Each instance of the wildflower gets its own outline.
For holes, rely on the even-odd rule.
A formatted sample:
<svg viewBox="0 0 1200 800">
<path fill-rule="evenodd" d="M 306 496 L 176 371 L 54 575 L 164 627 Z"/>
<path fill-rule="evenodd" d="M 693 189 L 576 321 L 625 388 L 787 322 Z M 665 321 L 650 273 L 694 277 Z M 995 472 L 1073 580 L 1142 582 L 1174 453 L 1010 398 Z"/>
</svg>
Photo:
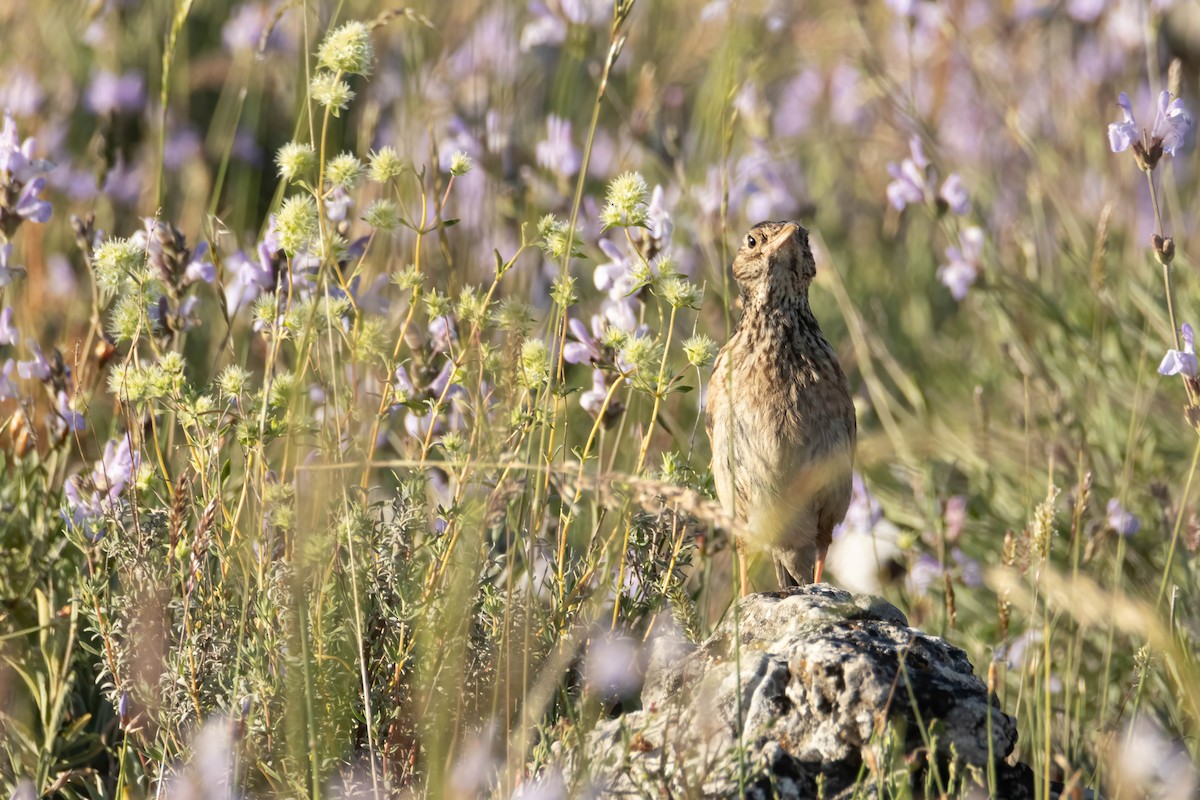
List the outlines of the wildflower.
<svg viewBox="0 0 1200 800">
<path fill-rule="evenodd" d="M 252 259 L 240 250 L 225 261 L 227 273 L 232 273 L 233 279 L 224 284 L 226 304 L 231 315 L 258 296 L 259 292 L 273 289 L 275 285 L 276 260 L 265 240 L 256 247 L 256 258 Z M 274 216 L 268 231 L 273 233 Z"/>
<path fill-rule="evenodd" d="M 919 136 L 913 136 L 910 140 L 911 157 L 905 159 L 898 165 L 889 162 L 886 169 L 893 178 L 886 190 L 889 201 L 897 211 L 902 211 L 909 204 L 923 203 L 926 199 L 927 183 L 926 170 L 930 163 L 923 150 L 923 145 Z"/>
<path fill-rule="evenodd" d="M 316 155 L 314 147 L 310 144 L 291 141 L 285 144 L 278 150 L 275 158 L 279 176 L 286 181 L 292 182 L 311 174 L 316 164 Z"/>
<path fill-rule="evenodd" d="M 572 177 L 579 170 L 581 163 L 581 155 L 572 142 L 572 123 L 552 114 L 547 117 L 546 127 L 547 131 L 546 138 L 537 143 L 535 152 L 538 166 L 562 178 Z"/>
<path fill-rule="evenodd" d="M 309 96 L 320 105 L 328 109 L 333 116 L 340 117 L 341 112 L 346 109 L 356 95 L 347 82 L 341 79 L 334 73 L 324 71 L 320 71 L 313 77 L 309 87 Z"/>
<path fill-rule="evenodd" d="M 563 258 L 567 253 L 568 239 L 572 240 L 571 257 L 582 257 L 578 244 L 579 236 L 569 236 L 569 224 L 550 214 L 542 218 L 538 223 L 539 245 L 546 254 L 556 260 Z"/>
<path fill-rule="evenodd" d="M 11 255 L 12 245 L 8 243 L 0 244 L 0 287 L 6 286 L 13 282 L 16 277 L 22 276 L 25 272 L 24 268 L 20 266 L 11 266 L 9 262 Z"/>
<path fill-rule="evenodd" d="M 83 414 L 73 409 L 71 405 L 70 398 L 66 391 L 61 390 L 57 393 L 56 402 L 56 410 L 59 416 L 65 423 L 68 431 L 73 432 L 83 430 L 85 426 L 85 420 Z"/>
<path fill-rule="evenodd" d="M 20 361 L 17 365 L 18 372 L 22 378 L 27 380 L 34 379 L 44 382 L 49 381 L 53 371 L 40 346 L 36 341 L 30 341 L 29 347 L 33 357 L 27 361 Z"/>
<path fill-rule="evenodd" d="M 285 200 L 275 216 L 279 247 L 287 254 L 293 256 L 310 248 L 318 232 L 317 212 L 315 202 L 309 194 L 291 196 Z"/>
<path fill-rule="evenodd" d="M 526 385 L 531 388 L 546 382 L 549 376 L 549 355 L 546 343 L 540 339 L 532 338 L 525 341 L 522 345 L 520 356 L 521 366 Z"/>
<path fill-rule="evenodd" d="M 1140 530 L 1141 522 L 1134 514 L 1126 510 L 1118 498 L 1114 497 L 1108 501 L 1106 508 L 1106 520 L 1107 526 L 1121 536 L 1130 536 L 1135 534 Z"/>
<path fill-rule="evenodd" d="M 1118 105 L 1121 109 L 1122 119 L 1108 125 L 1108 135 L 1111 150 L 1115 153 L 1131 149 L 1140 168 L 1151 172 L 1164 154 L 1175 155 L 1178 149 L 1185 141 L 1194 120 L 1184 107 L 1180 98 L 1172 100 L 1169 91 L 1161 91 L 1155 121 L 1147 141 L 1140 135 L 1127 93 L 1121 92 L 1118 98 Z"/>
<path fill-rule="evenodd" d="M 398 207 L 393 201 L 386 199 L 378 199 L 365 209 L 362 218 L 368 225 L 381 231 L 390 232 L 396 229 L 401 223 L 401 217 Z"/>
<path fill-rule="evenodd" d="M 318 64 L 335 72 L 364 75 L 370 75 L 374 54 L 368 26 L 359 21 L 351 21 L 328 33 L 318 49 Z"/>
<path fill-rule="evenodd" d="M 349 209 L 354 203 L 351 197 L 343 187 L 337 187 L 326 197 L 324 202 L 326 217 L 333 222 L 341 222 L 346 219 Z"/>
<path fill-rule="evenodd" d="M 89 110 L 98 115 L 110 115 L 118 113 L 130 113 L 139 111 L 145 103 L 145 83 L 141 74 L 131 71 L 119 75 L 103 69 L 94 76 L 85 93 L 84 99 L 85 105 Z"/>
<path fill-rule="evenodd" d="M 938 197 L 940 202 L 944 204 L 953 214 L 964 215 L 969 211 L 969 194 L 960 177 L 957 173 L 951 173 L 946 179 L 940 189 Z"/>
<path fill-rule="evenodd" d="M 967 498 L 961 495 L 954 495 L 946 500 L 943 515 L 946 539 L 951 542 L 956 541 L 959 537 L 966 519 Z"/>
<path fill-rule="evenodd" d="M 13 359 L 9 358 L 4 362 L 3 367 L 0 367 L 0 400 L 15 399 L 18 395 L 18 391 L 11 378 L 12 373 L 17 364 Z"/>
<path fill-rule="evenodd" d="M 593 315 L 591 319 L 591 332 L 586 328 L 580 320 L 574 318 L 568 319 L 568 327 L 571 334 L 575 337 L 576 341 L 565 343 L 563 349 L 563 357 L 565 361 L 575 364 L 589 364 L 603 361 L 603 355 L 599 341 L 603 331 L 603 324 L 601 318 L 597 315 Z"/>
<path fill-rule="evenodd" d="M 458 150 L 452 155 L 449 170 L 452 176 L 459 177 L 463 176 L 469 173 L 473 167 L 474 163 L 470 155 L 464 151 Z"/>
<path fill-rule="evenodd" d="M 1185 323 L 1180 328 L 1181 337 L 1184 347 L 1183 351 L 1171 349 L 1165 355 L 1158 369 L 1159 374 L 1167 376 L 1180 374 L 1194 379 L 1200 376 L 1200 365 L 1195 354 L 1194 343 L 1194 332 L 1191 324 Z"/>
<path fill-rule="evenodd" d="M 342 153 L 326 162 L 325 179 L 330 185 L 339 189 L 348 190 L 353 189 L 358 183 L 364 173 L 363 165 L 352 153 Z"/>
<path fill-rule="evenodd" d="M 857 472 L 853 474 L 851 500 L 845 519 L 834 528 L 833 535 L 839 545 L 830 550 L 827 565 L 837 576 L 840 584 L 853 591 L 871 593 L 881 591 L 885 577 L 893 572 L 893 566 L 900 562 L 903 552 L 899 543 L 901 536 L 900 529 L 884 516 L 882 506 L 870 491 L 862 477 Z"/>
<path fill-rule="evenodd" d="M 958 173 L 950 173 L 935 196 L 933 178 L 931 174 L 931 163 L 925 154 L 920 137 L 914 135 L 910 140 L 911 157 L 902 160 L 901 164 L 889 163 L 886 168 L 893 178 L 886 188 L 888 200 L 897 211 L 903 211 L 908 204 L 935 203 L 939 211 L 946 210 L 961 215 L 969 211 L 969 195 Z"/>
<path fill-rule="evenodd" d="M 0 313 L 0 344 L 14 345 L 18 344 L 20 336 L 19 332 L 12 324 L 13 309 L 10 307 L 5 307 Z"/>
<path fill-rule="evenodd" d="M 716 357 L 718 350 L 716 343 L 710 338 L 702 333 L 685 340 L 682 345 L 684 354 L 690 365 L 700 368 L 708 367 Z"/>
<path fill-rule="evenodd" d="M 122 495 L 128 487 L 140 466 L 140 455 L 131 448 L 130 436 L 126 433 L 119 441 L 111 440 L 107 443 L 101 460 L 96 462 L 90 476 L 75 475 L 68 479 L 64 487 L 70 514 L 67 520 L 72 527 L 92 531 L 96 521 L 106 513 L 115 510 Z"/>
<path fill-rule="evenodd" d="M 607 203 L 601 214 L 601 219 L 605 230 L 615 227 L 645 227 L 648 222 L 647 202 L 649 198 L 649 189 L 644 178 L 638 172 L 627 172 L 619 176 L 609 184 L 607 196 Z"/>
<path fill-rule="evenodd" d="M 0 131 L 0 233 L 10 238 L 22 221 L 45 223 L 52 213 L 51 205 L 40 197 L 46 186 L 45 177 L 39 177 L 54 167 L 50 162 L 33 158 L 36 142 L 31 138 L 20 141 L 14 119 L 6 112 L 3 127 Z"/>
<path fill-rule="evenodd" d="M 950 291 L 955 300 L 961 301 L 965 298 L 969 288 L 977 279 L 984 241 L 984 234 L 981 228 L 973 225 L 960 232 L 960 243 L 958 247 L 950 246 L 944 251 L 948 262 L 938 268 L 937 277 Z"/>
<path fill-rule="evenodd" d="M 384 146 L 378 151 L 371 153 L 369 158 L 368 177 L 375 182 L 383 183 L 402 175 L 405 168 L 405 163 L 395 148 L 390 146 Z"/>
<path fill-rule="evenodd" d="M 592 376 L 592 388 L 581 392 L 579 402 L 581 407 L 593 417 L 597 417 L 603 408 L 605 413 L 604 424 L 609 424 L 623 412 L 623 404 L 614 397 L 609 403 L 608 407 L 604 410 L 604 402 L 609 392 L 609 387 L 606 373 L 600 369 L 593 369 Z"/>
</svg>

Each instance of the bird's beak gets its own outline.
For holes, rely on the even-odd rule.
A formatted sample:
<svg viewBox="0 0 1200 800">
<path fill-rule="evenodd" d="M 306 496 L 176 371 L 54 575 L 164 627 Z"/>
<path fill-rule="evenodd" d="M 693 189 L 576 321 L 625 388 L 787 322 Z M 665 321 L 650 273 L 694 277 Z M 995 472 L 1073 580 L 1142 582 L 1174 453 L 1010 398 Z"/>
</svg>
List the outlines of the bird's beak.
<svg viewBox="0 0 1200 800">
<path fill-rule="evenodd" d="M 787 222 L 779 232 L 773 237 L 767 241 L 763 248 L 767 255 L 772 255 L 776 252 L 787 242 L 793 237 L 799 228 L 797 224 L 793 222 Z"/>
</svg>

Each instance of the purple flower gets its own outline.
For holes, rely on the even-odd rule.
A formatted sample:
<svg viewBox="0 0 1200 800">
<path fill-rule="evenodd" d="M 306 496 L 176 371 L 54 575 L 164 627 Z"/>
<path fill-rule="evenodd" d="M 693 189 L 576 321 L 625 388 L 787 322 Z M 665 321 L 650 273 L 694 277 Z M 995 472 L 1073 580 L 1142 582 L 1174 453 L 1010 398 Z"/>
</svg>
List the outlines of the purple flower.
<svg viewBox="0 0 1200 800">
<path fill-rule="evenodd" d="M 1161 145 L 1164 152 L 1174 155 L 1179 147 L 1183 144 L 1190 129 L 1193 121 L 1191 115 L 1184 109 L 1181 97 L 1171 100 L 1169 91 L 1162 91 L 1159 96 L 1158 109 L 1154 126 L 1151 132 L 1151 137 L 1156 140 L 1161 138 Z"/>
<path fill-rule="evenodd" d="M 604 405 L 604 401 L 608 394 L 609 389 L 604 371 L 599 369 L 594 369 L 592 375 L 593 381 L 592 388 L 581 393 L 579 402 L 581 407 L 594 417 L 599 415 Z"/>
<path fill-rule="evenodd" d="M 227 306 L 231 315 L 256 298 L 260 292 L 272 289 L 274 285 L 274 268 L 273 257 L 269 247 L 264 243 L 259 244 L 256 250 L 257 259 L 251 259 L 240 251 L 236 253 L 226 261 L 227 271 L 232 274 L 232 280 L 226 282 L 224 287 Z"/>
<path fill-rule="evenodd" d="M 257 51 L 262 43 L 263 32 L 274 22 L 265 44 L 267 49 L 291 49 L 292 43 L 276 19 L 276 12 L 272 4 L 247 2 L 237 7 L 223 27 L 221 36 L 224 46 L 232 52 L 245 51 Z"/>
<path fill-rule="evenodd" d="M 575 364 L 590 364 L 601 361 L 603 356 L 599 340 L 603 333 L 603 325 L 601 319 L 598 315 L 593 315 L 591 321 L 591 333 L 577 318 L 571 318 L 568 322 L 568 328 L 577 341 L 564 343 L 563 357 L 567 362 Z"/>
<path fill-rule="evenodd" d="M 946 500 L 943 517 L 945 525 L 947 541 L 956 541 L 960 535 L 966 519 L 967 498 L 961 495 L 954 495 Z"/>
<path fill-rule="evenodd" d="M 10 265 L 9 261 L 11 256 L 12 244 L 0 244 L 0 287 L 6 286 L 12 283 L 15 278 L 22 276 L 25 272 L 24 268 L 20 266 Z"/>
<path fill-rule="evenodd" d="M 185 286 L 198 282 L 202 282 L 212 285 L 216 279 L 216 272 L 215 265 L 210 261 L 203 260 L 207 254 L 208 248 L 208 242 L 200 242 L 192 252 L 190 261 L 185 269 L 183 282 Z"/>
<path fill-rule="evenodd" d="M 91 477 L 93 486 L 110 501 L 115 501 L 127 488 L 140 464 L 140 454 L 132 451 L 130 437 L 126 435 L 121 437 L 119 443 L 114 440 L 107 441 L 102 459 L 96 463 Z"/>
<path fill-rule="evenodd" d="M 951 173 L 944 182 L 939 192 L 939 197 L 954 214 L 965 215 L 969 210 L 970 205 L 968 192 L 957 173 Z"/>
<path fill-rule="evenodd" d="M 536 159 L 538 166 L 562 178 L 572 178 L 579 170 L 581 163 L 581 155 L 572 142 L 572 126 L 571 122 L 552 114 L 548 116 L 546 125 L 547 131 L 546 138 L 536 144 Z"/>
<path fill-rule="evenodd" d="M 5 307 L 0 313 L 0 344 L 16 345 L 19 341 L 20 335 L 18 330 L 12 325 L 13 309 L 10 307 Z"/>
<path fill-rule="evenodd" d="M 940 583 L 946 575 L 958 580 L 964 587 L 973 588 L 981 586 L 983 582 L 982 569 L 978 561 L 968 556 L 960 549 L 956 547 L 950 551 L 950 564 L 944 565 L 931 555 L 921 554 L 908 573 L 907 584 L 910 591 L 919 596 L 926 596 L 936 583 Z"/>
<path fill-rule="evenodd" d="M 53 166 L 50 162 L 33 158 L 36 145 L 35 139 L 28 138 L 21 142 L 18 134 L 16 124 L 11 115 L 6 113 L 3 128 L 0 132 L 0 172 L 7 173 L 6 179 L 16 181 L 21 184 L 28 182 L 31 178 L 49 171 Z"/>
<path fill-rule="evenodd" d="M 118 75 L 110 71 L 103 70 L 95 75 L 85 93 L 85 106 L 96 115 L 106 115 L 121 112 L 135 112 L 141 109 L 145 101 L 144 79 L 138 72 L 131 71 Z"/>
<path fill-rule="evenodd" d="M 18 395 L 18 391 L 11 378 L 12 373 L 17 363 L 13 359 L 8 358 L 0 369 L 0 400 L 15 399 Z"/>
<path fill-rule="evenodd" d="M 50 218 L 52 211 L 52 205 L 39 197 L 47 182 L 44 177 L 38 177 L 23 186 L 18 197 L 14 210 L 17 216 L 33 222 L 44 223 Z"/>
<path fill-rule="evenodd" d="M 913 135 L 910 140 L 911 157 L 903 160 L 899 165 L 890 162 L 886 169 L 893 178 L 886 188 L 888 200 L 896 210 L 903 211 L 907 205 L 925 202 L 929 188 L 928 184 L 927 169 L 930 163 L 924 152 L 921 137 Z"/>
<path fill-rule="evenodd" d="M 1115 531 L 1119 536 L 1130 536 L 1135 534 L 1141 529 L 1141 522 L 1135 515 L 1125 509 L 1118 498 L 1114 497 L 1108 501 L 1106 509 L 1106 522 L 1109 528 Z"/>
<path fill-rule="evenodd" d="M 336 222 L 341 222 L 345 220 L 349 209 L 353 204 L 353 200 L 343 187 L 338 187 L 329 194 L 325 200 L 325 209 L 327 218 L 331 221 Z"/>
<path fill-rule="evenodd" d="M 40 346 L 35 340 L 28 345 L 33 357 L 30 361 L 20 361 L 17 366 L 19 375 L 26 380 L 35 379 L 44 382 L 48 381 L 52 373 L 51 367 Z"/>
<path fill-rule="evenodd" d="M 1144 159 L 1146 169 L 1152 169 L 1163 152 L 1174 156 L 1179 148 L 1184 144 L 1193 122 L 1192 115 L 1183 107 L 1182 98 L 1171 99 L 1170 93 L 1164 90 L 1159 95 L 1155 121 L 1150 134 L 1149 148 L 1144 148 L 1127 94 L 1123 91 L 1118 98 L 1118 105 L 1121 109 L 1122 119 L 1109 124 L 1108 133 L 1110 148 L 1114 153 L 1133 148 L 1141 164 Z"/>
<path fill-rule="evenodd" d="M 66 424 L 68 430 L 73 432 L 83 430 L 85 426 L 85 420 L 83 414 L 73 409 L 70 404 L 70 399 L 66 391 L 60 390 L 57 394 L 56 410 L 58 414 Z"/>
<path fill-rule="evenodd" d="M 945 253 L 948 263 L 938 267 L 937 277 L 950 291 L 953 297 L 959 301 L 964 299 L 969 288 L 977 279 L 984 240 L 984 233 L 979 227 L 971 226 L 960 232 L 960 247 L 951 246 L 946 249 Z"/>
<path fill-rule="evenodd" d="M 36 113 L 44 98 L 44 93 L 36 78 L 24 69 L 19 68 L 9 73 L 4 86 L 0 87 L 0 108 L 5 108 L 17 116 L 28 117 Z"/>
<path fill-rule="evenodd" d="M 72 527 L 83 529 L 91 535 L 97 531 L 96 521 L 117 508 L 121 496 L 129 486 L 140 464 L 140 455 L 131 449 L 130 437 L 127 433 L 119 441 L 111 440 L 107 443 L 101 460 L 96 462 L 92 471 L 86 478 L 81 475 L 73 475 L 65 482 L 64 489 L 70 514 L 64 516 Z"/>
<path fill-rule="evenodd" d="M 1121 92 L 1118 97 L 1118 105 L 1121 110 L 1123 119 L 1109 124 L 1108 129 L 1108 136 L 1112 153 L 1121 152 L 1129 148 L 1138 139 L 1138 133 L 1136 123 L 1132 114 L 1131 105 L 1127 93 Z"/>
<path fill-rule="evenodd" d="M 1193 379 L 1200 375 L 1200 365 L 1195 354 L 1194 343 L 1194 332 L 1191 324 L 1185 323 L 1180 328 L 1181 337 L 1184 347 L 1183 351 L 1171 349 L 1165 355 L 1158 369 L 1159 374 L 1167 376 L 1180 374 Z"/>
</svg>

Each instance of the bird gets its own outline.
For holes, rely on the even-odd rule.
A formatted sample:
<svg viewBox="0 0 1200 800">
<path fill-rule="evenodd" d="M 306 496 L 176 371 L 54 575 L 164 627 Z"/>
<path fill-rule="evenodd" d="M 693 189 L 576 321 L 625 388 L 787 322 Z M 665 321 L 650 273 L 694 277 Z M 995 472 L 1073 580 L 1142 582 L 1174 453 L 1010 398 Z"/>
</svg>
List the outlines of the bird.
<svg viewBox="0 0 1200 800">
<path fill-rule="evenodd" d="M 817 272 L 806 229 L 794 221 L 768 221 L 754 225 L 741 242 L 731 266 L 744 309 L 733 333 L 717 355 L 707 390 L 705 418 L 712 451 L 712 470 L 719 501 L 726 512 L 745 525 L 737 539 L 741 596 L 748 594 L 748 547 L 771 552 L 780 589 L 821 581 L 834 527 L 844 519 L 850 502 L 857 429 L 855 410 L 845 373 L 811 309 L 808 289 Z"/>
</svg>

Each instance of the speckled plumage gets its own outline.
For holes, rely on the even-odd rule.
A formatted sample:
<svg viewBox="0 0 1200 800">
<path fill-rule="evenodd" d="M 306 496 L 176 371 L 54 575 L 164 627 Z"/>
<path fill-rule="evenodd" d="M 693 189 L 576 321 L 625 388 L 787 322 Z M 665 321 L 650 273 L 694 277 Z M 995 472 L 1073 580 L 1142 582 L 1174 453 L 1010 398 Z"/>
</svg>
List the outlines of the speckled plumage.
<svg viewBox="0 0 1200 800">
<path fill-rule="evenodd" d="M 809 287 L 816 272 L 806 230 L 793 222 L 766 222 L 756 225 L 743 240 L 732 266 L 745 308 L 734 333 L 718 355 L 708 388 L 706 418 L 713 454 L 713 468 L 718 496 L 726 510 L 747 522 L 748 545 L 771 552 L 781 587 L 808 583 L 832 540 L 832 528 L 844 518 L 851 496 L 851 475 L 856 437 L 855 411 L 845 376 L 809 305 Z M 742 593 L 746 591 L 745 557 L 742 561 Z"/>
</svg>

